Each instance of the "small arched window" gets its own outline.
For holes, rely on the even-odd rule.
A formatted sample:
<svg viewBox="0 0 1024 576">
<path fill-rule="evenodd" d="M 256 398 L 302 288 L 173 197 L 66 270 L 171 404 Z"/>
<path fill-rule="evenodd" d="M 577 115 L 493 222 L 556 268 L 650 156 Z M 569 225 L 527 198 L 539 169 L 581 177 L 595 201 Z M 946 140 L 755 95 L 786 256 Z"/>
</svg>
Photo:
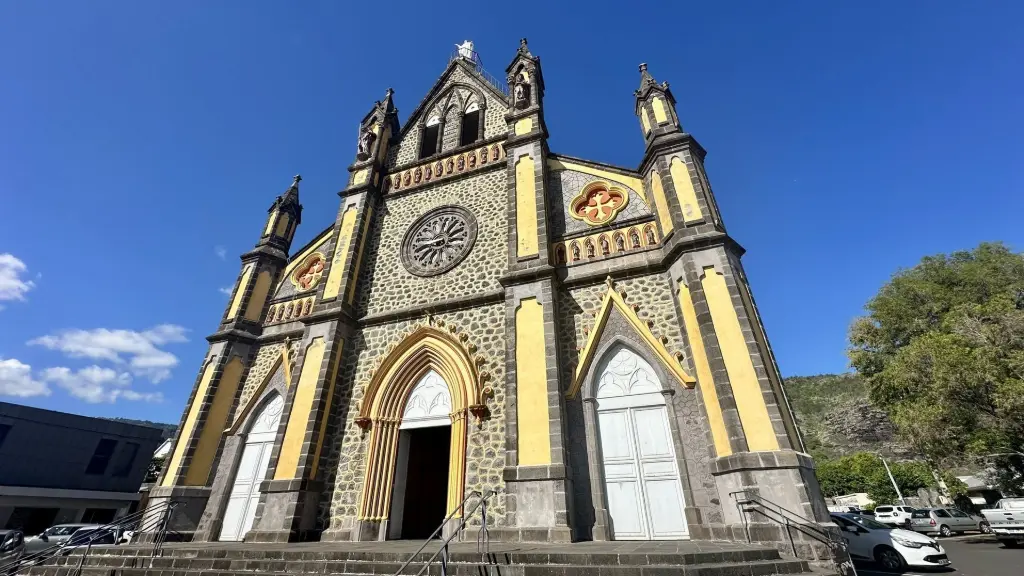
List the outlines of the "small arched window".
<svg viewBox="0 0 1024 576">
<path fill-rule="evenodd" d="M 440 120 L 439 116 L 435 115 L 429 118 L 425 124 L 425 126 L 421 133 L 420 148 L 419 158 L 424 158 L 435 155 L 438 151 L 438 145 L 440 125 Z"/>
<path fill-rule="evenodd" d="M 479 140 L 481 124 L 481 111 L 478 102 L 473 101 L 466 107 L 463 117 L 460 132 L 459 146 L 466 146 L 474 143 Z"/>
</svg>

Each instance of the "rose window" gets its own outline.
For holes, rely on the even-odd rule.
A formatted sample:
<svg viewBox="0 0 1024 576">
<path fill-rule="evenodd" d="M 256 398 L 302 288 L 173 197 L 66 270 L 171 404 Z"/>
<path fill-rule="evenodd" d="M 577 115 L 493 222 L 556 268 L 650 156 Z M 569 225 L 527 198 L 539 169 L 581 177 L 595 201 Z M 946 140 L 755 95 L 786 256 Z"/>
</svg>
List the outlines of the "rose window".
<svg viewBox="0 0 1024 576">
<path fill-rule="evenodd" d="M 411 273 L 421 276 L 431 276 L 441 274 L 450 270 L 460 263 L 469 253 L 475 241 L 477 230 L 476 220 L 471 213 L 461 207 L 450 206 L 437 209 L 423 216 L 412 225 L 406 234 L 402 247 L 402 262 Z"/>
</svg>

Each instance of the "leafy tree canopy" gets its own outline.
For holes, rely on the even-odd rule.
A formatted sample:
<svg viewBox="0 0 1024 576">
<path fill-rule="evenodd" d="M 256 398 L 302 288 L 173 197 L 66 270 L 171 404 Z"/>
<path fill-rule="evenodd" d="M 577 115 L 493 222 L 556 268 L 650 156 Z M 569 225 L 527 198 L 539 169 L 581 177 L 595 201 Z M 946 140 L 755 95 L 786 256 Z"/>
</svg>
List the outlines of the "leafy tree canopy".
<svg viewBox="0 0 1024 576">
<path fill-rule="evenodd" d="M 947 466 L 978 458 L 1003 470 L 1004 491 L 1019 493 L 1024 475 L 1024 461 L 1019 457 L 990 457 L 994 454 L 1024 453 L 1024 256 L 998 243 L 983 243 L 973 250 L 924 258 L 916 267 L 898 272 L 866 305 L 867 315 L 856 320 L 851 328 L 849 355 L 853 367 L 869 381 L 871 401 L 887 412 L 901 435 L 915 448 L 940 465 Z"/>
<path fill-rule="evenodd" d="M 877 505 L 898 503 L 897 494 L 878 455 L 866 452 L 859 452 L 838 459 L 819 463 L 817 467 L 817 475 L 823 492 L 827 497 L 862 492 L 866 492 Z M 904 496 L 915 495 L 918 489 L 937 485 L 928 466 L 925 462 L 909 461 L 907 462 L 890 462 L 890 468 L 894 478 Z"/>
</svg>

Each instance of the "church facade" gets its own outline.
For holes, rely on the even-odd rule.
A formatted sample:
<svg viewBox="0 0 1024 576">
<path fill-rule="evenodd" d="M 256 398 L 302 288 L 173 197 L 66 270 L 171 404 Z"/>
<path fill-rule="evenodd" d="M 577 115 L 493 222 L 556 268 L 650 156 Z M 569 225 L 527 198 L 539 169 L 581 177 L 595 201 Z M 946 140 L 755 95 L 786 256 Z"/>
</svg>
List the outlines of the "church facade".
<svg viewBox="0 0 1024 576">
<path fill-rule="evenodd" d="M 476 504 L 486 496 L 490 538 L 513 541 L 745 539 L 785 541 L 779 526 L 751 517 L 739 503 L 750 492 L 821 523 L 829 520 L 810 459 L 805 453 L 740 258 L 744 250 L 728 235 L 704 169 L 705 150 L 682 128 L 671 90 L 642 67 L 634 108 L 645 155 L 635 170 L 567 156 L 548 149 L 542 65 L 523 40 L 500 83 L 484 73 L 467 50 L 454 59 L 413 113 L 401 124 L 391 90 L 365 114 L 335 221 L 305 246 L 292 250 L 291 241 L 302 218 L 298 178 L 272 205 L 255 248 L 244 255 L 232 296 L 200 368 L 173 447 L 150 501 L 178 501 L 171 528 L 192 541 L 288 542 L 425 538 L 447 518 L 446 531 L 456 530 L 467 514 L 467 540 L 481 523 Z"/>
</svg>

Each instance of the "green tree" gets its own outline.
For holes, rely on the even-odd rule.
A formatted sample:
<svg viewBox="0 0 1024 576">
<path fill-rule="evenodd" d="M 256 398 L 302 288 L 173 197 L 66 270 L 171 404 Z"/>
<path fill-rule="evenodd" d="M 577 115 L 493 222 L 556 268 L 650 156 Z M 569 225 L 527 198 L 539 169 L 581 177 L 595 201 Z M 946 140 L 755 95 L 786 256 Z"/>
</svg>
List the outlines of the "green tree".
<svg viewBox="0 0 1024 576">
<path fill-rule="evenodd" d="M 853 367 L 869 381 L 871 401 L 889 414 L 902 438 L 943 468 L 996 453 L 1024 452 L 1024 257 L 997 243 L 983 243 L 973 250 L 924 258 L 916 267 L 900 271 L 866 304 L 867 315 L 856 320 L 851 328 L 849 355 Z M 1000 476 L 1005 492 L 1019 493 L 1024 475 L 1021 458 L 1005 458 L 997 464 L 1008 467 Z"/>
<path fill-rule="evenodd" d="M 858 452 L 838 459 L 818 463 L 817 474 L 823 493 L 827 496 L 834 496 L 860 492 L 866 493 L 876 504 L 891 504 L 897 502 L 897 494 L 878 455 L 866 452 Z M 919 488 L 931 487 L 936 485 L 929 466 L 922 462 L 890 462 L 890 468 L 896 482 L 904 496 L 915 494 Z"/>
</svg>

